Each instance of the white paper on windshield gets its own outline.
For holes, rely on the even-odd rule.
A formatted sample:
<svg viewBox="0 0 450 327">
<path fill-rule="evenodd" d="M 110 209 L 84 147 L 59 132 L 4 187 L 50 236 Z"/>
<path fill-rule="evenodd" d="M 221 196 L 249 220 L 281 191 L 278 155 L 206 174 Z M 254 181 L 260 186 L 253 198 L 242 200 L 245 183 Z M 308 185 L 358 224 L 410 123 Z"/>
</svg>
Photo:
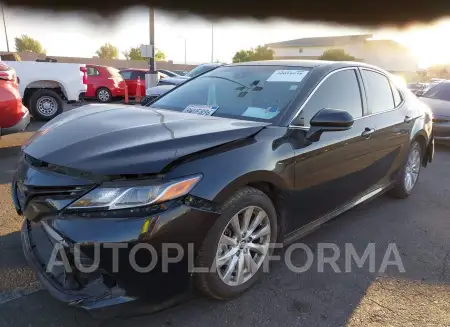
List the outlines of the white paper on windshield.
<svg viewBox="0 0 450 327">
<path fill-rule="evenodd" d="M 309 72 L 305 70 L 277 70 L 272 73 L 267 80 L 267 82 L 301 82 L 307 74 Z"/>
<path fill-rule="evenodd" d="M 201 105 L 189 105 L 182 111 L 185 113 L 189 113 L 201 115 L 210 116 L 219 108 L 219 106 Z"/>
<path fill-rule="evenodd" d="M 258 118 L 265 119 L 270 119 L 274 117 L 279 114 L 279 109 L 276 107 L 261 108 L 257 107 L 248 107 L 246 111 L 242 114 L 242 116 Z"/>
</svg>

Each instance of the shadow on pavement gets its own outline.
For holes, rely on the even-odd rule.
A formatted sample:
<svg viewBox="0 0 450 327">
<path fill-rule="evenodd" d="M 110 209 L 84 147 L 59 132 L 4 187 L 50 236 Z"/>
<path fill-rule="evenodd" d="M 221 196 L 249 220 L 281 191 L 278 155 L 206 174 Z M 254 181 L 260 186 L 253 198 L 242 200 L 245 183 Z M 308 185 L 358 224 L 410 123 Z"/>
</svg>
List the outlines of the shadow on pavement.
<svg viewBox="0 0 450 327">
<path fill-rule="evenodd" d="M 405 210 L 404 202 L 383 197 L 355 209 L 332 221 L 301 241 L 315 253 L 312 268 L 302 273 L 296 273 L 290 270 L 284 262 L 275 262 L 270 271 L 253 289 L 236 299 L 228 301 L 217 301 L 199 297 L 157 314 L 128 318 L 95 319 L 83 311 L 69 308 L 52 299 L 44 290 L 21 299 L 0 306 L 0 326 L 47 326 L 51 325 L 66 326 L 184 326 L 270 326 L 274 325 L 289 326 L 367 326 L 377 322 L 382 325 L 394 325 L 396 321 L 414 325 L 426 325 L 427 320 L 439 327 L 450 320 L 450 305 L 446 298 L 450 289 L 450 280 L 447 266 L 450 261 L 448 233 L 450 229 L 448 213 L 437 207 L 428 207 L 428 214 L 436 218 L 432 225 L 428 224 L 428 218 L 414 207 L 420 203 L 420 194 L 407 200 L 410 209 Z M 335 263 L 342 273 L 337 273 L 327 264 L 321 273 L 318 268 L 318 244 L 323 242 L 337 245 L 342 252 L 346 243 L 351 243 L 360 257 L 368 244 L 374 242 L 376 246 L 375 262 L 376 272 L 369 272 L 368 260 L 361 269 L 353 262 L 350 272 L 346 272 L 346 258 L 343 253 Z M 384 272 L 379 271 L 389 243 L 395 243 L 406 272 L 399 272 L 398 266 L 392 265 Z M 290 257 L 293 265 L 300 267 L 305 264 L 307 257 L 304 251 L 296 250 Z M 332 252 L 325 252 L 325 256 L 330 257 Z M 283 251 L 280 256 L 285 256 L 288 251 Z M 428 310 L 432 317 L 425 315 Z"/>
</svg>

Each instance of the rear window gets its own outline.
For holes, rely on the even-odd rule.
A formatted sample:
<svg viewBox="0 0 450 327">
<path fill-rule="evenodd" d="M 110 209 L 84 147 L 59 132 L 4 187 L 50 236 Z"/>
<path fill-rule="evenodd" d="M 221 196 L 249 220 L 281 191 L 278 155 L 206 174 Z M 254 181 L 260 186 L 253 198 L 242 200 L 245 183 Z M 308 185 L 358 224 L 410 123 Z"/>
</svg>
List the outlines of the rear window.
<svg viewBox="0 0 450 327">
<path fill-rule="evenodd" d="M 150 107 L 210 115 L 214 116 L 267 121 L 273 119 L 286 109 L 301 88 L 310 70 L 302 67 L 268 66 L 260 65 L 250 66 L 231 66 L 217 68 L 183 84 L 153 103 Z"/>
</svg>

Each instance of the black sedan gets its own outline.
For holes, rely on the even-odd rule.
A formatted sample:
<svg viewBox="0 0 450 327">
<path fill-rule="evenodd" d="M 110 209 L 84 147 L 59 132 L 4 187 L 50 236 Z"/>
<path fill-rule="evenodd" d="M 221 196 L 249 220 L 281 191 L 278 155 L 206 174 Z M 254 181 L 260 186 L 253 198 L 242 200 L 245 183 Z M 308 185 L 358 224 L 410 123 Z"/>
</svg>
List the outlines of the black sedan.
<svg viewBox="0 0 450 327">
<path fill-rule="evenodd" d="M 432 113 L 407 88 L 396 84 L 388 73 L 375 67 L 359 63 L 315 61 L 264 61 L 227 65 L 201 75 L 170 91 L 147 107 L 111 105 L 86 106 L 64 113 L 42 127 L 24 147 L 12 187 L 13 199 L 18 213 L 25 216 L 21 234 L 25 255 L 43 285 L 57 298 L 71 305 L 94 309 L 139 299 L 159 307 L 170 304 L 195 288 L 212 298 L 227 299 L 239 295 L 257 282 L 271 254 L 273 243 L 292 243 L 322 224 L 361 203 L 387 191 L 399 198 L 408 198 L 416 184 L 422 167 L 433 160 Z"/>
<path fill-rule="evenodd" d="M 441 144 L 450 145 L 450 81 L 443 81 L 430 88 L 424 93 L 419 98 L 430 107 L 433 113 L 433 131 L 436 142 Z"/>
</svg>

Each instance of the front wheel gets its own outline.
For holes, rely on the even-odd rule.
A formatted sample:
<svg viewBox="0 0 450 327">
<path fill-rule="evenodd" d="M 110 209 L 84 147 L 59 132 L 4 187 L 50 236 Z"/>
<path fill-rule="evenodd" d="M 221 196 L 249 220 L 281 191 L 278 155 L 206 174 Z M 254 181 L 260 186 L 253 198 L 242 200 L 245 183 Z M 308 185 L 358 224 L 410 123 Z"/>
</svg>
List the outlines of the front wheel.
<svg viewBox="0 0 450 327">
<path fill-rule="evenodd" d="M 270 244 L 276 242 L 277 230 L 277 218 L 276 211 L 269 197 L 257 189 L 246 187 L 239 191 L 225 203 L 221 215 L 210 231 L 204 242 L 197 259 L 198 266 L 208 268 L 210 272 L 197 274 L 197 286 L 202 293 L 217 299 L 228 299 L 239 295 L 247 290 L 257 282 L 261 276 L 266 261 L 271 253 Z"/>
<path fill-rule="evenodd" d="M 407 159 L 402 170 L 399 175 L 393 190 L 392 190 L 391 194 L 398 198 L 405 198 L 409 196 L 412 192 L 418 180 L 421 168 L 423 155 L 422 147 L 417 141 L 413 141 L 410 147 Z"/>
</svg>

